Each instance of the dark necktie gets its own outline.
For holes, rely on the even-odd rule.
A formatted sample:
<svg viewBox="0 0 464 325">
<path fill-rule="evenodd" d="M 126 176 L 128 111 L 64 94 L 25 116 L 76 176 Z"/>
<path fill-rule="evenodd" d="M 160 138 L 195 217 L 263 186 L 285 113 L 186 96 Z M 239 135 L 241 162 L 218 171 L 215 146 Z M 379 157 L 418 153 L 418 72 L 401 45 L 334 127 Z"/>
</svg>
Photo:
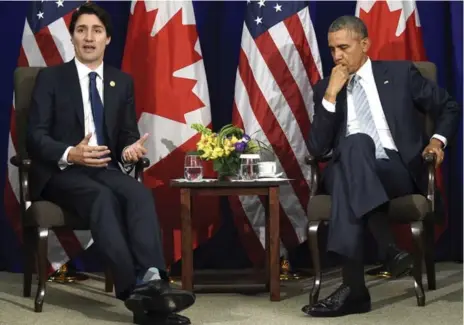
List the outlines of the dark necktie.
<svg viewBox="0 0 464 325">
<path fill-rule="evenodd" d="M 98 145 L 105 145 L 104 130 L 104 117 L 103 104 L 97 89 L 96 80 L 97 76 L 98 76 L 96 72 L 90 72 L 89 75 L 90 82 L 89 83 L 89 90 L 90 100 L 92 111 L 95 127 L 95 131 L 97 138 Z"/>
</svg>

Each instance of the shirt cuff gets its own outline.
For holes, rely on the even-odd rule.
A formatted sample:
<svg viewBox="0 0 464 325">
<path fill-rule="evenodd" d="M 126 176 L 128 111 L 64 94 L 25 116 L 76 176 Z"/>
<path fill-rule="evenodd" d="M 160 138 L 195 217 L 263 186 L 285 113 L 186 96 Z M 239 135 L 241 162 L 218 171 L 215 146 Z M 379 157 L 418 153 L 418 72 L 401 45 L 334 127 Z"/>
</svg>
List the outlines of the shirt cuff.
<svg viewBox="0 0 464 325">
<path fill-rule="evenodd" d="M 447 139 L 443 136 L 436 134 L 435 133 L 432 137 L 432 138 L 436 138 L 437 139 L 443 143 L 443 150 L 447 145 Z"/>
<path fill-rule="evenodd" d="M 322 104 L 323 106 L 328 112 L 335 113 L 336 109 L 336 108 L 335 104 L 328 101 L 324 98 L 323 97 Z"/>
<path fill-rule="evenodd" d="M 67 159 L 69 152 L 73 147 L 71 146 L 67 148 L 60 159 L 58 163 L 59 168 L 62 170 L 63 170 L 69 166 L 70 165 L 72 165 L 72 163 L 69 163 L 67 160 Z"/>
</svg>

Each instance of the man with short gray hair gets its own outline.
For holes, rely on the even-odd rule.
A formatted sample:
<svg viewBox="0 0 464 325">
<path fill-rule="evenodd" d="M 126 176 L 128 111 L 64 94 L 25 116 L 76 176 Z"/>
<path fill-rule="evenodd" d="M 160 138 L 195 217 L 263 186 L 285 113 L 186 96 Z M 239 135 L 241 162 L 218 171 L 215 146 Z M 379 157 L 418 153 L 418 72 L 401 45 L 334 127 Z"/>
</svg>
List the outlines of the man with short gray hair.
<svg viewBox="0 0 464 325">
<path fill-rule="evenodd" d="M 364 232 L 364 224 L 368 223 L 380 249 L 385 251 L 386 264 L 394 274 L 402 273 L 411 265 L 410 255 L 397 248 L 386 217 L 389 201 L 393 198 L 410 194 L 426 192 L 425 163 L 422 157 L 425 153 L 436 153 L 436 166 L 442 163 L 444 156 L 443 149 L 455 135 L 459 121 L 460 108 L 447 92 L 422 76 L 411 61 L 371 61 L 367 54 L 371 43 L 366 26 L 358 17 L 344 16 L 335 20 L 329 28 L 328 41 L 335 66 L 332 70 L 330 77 L 322 80 L 314 87 L 314 117 L 308 140 L 309 152 L 318 158 L 333 150 L 333 155 L 324 173 L 323 179 L 325 190 L 333 197 L 328 242 L 328 250 L 343 258 L 343 284 L 332 294 L 311 306 L 302 307 L 304 312 L 315 317 L 330 317 L 371 311 L 371 299 L 364 280 L 362 237 Z M 426 137 L 420 113 L 428 113 L 435 118 L 435 133 L 430 139 Z"/>
</svg>

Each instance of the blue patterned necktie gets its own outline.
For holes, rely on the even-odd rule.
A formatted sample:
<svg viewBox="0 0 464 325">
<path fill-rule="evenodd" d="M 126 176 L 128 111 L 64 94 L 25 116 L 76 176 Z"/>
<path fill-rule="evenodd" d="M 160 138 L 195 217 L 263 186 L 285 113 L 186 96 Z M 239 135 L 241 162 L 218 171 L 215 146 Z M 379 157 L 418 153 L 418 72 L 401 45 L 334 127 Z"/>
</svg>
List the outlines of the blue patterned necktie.
<svg viewBox="0 0 464 325">
<path fill-rule="evenodd" d="M 104 115 L 103 104 L 97 89 L 96 80 L 98 76 L 96 72 L 90 72 L 89 75 L 90 82 L 89 83 L 89 90 L 90 100 L 92 111 L 95 127 L 95 131 L 97 138 L 98 145 L 105 145 L 104 130 Z"/>
<path fill-rule="evenodd" d="M 360 76 L 354 75 L 349 84 L 347 90 L 351 92 L 353 100 L 354 107 L 361 132 L 366 134 L 370 136 L 373 140 L 376 148 L 375 155 L 377 159 L 389 159 L 381 143 L 377 128 L 376 127 L 365 91 L 360 82 Z"/>
</svg>

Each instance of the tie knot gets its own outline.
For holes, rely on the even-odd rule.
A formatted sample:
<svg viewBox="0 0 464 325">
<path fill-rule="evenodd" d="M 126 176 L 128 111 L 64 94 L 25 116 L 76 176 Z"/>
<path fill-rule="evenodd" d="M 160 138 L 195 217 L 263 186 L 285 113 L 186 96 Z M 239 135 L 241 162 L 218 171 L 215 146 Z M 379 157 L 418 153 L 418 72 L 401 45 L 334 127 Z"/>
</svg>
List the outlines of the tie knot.
<svg viewBox="0 0 464 325">
<path fill-rule="evenodd" d="M 90 80 L 95 81 L 98 75 L 96 72 L 90 72 L 89 75 Z"/>
</svg>

